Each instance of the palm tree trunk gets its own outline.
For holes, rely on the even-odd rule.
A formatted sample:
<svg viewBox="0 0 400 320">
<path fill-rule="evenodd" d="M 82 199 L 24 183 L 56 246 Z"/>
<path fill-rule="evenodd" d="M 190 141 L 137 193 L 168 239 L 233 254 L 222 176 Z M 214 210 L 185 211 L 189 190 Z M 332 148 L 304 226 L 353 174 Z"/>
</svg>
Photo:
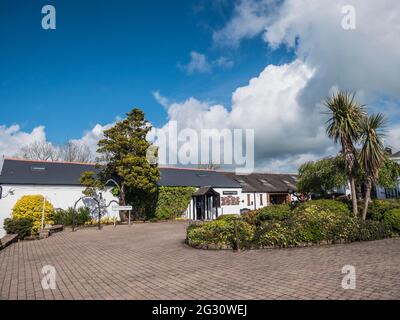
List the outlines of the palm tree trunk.
<svg viewBox="0 0 400 320">
<path fill-rule="evenodd" d="M 366 188 L 365 201 L 363 213 L 363 217 L 362 215 L 363 220 L 366 220 L 367 210 L 368 212 L 368 207 L 370 199 L 371 192 L 372 186 L 371 179 L 368 179 L 367 185 Z"/>
<path fill-rule="evenodd" d="M 355 179 L 354 177 L 350 177 L 351 193 L 352 203 L 353 215 L 356 217 L 358 214 L 357 197 L 356 190 L 356 186 Z"/>
</svg>

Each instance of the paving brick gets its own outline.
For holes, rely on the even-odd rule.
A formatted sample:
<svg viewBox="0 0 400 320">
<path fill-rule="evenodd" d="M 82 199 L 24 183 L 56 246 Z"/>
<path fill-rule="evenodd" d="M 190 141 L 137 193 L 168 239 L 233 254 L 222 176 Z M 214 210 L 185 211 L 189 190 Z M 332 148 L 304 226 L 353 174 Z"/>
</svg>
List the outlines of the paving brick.
<svg viewBox="0 0 400 320">
<path fill-rule="evenodd" d="M 400 238 L 344 245 L 274 250 L 255 250 L 236 253 L 229 251 L 210 251 L 193 249 L 184 245 L 186 222 L 137 224 L 131 226 L 105 227 L 101 230 L 87 229 L 60 232 L 40 241 L 25 241 L 16 243 L 0 251 L 0 299 L 400 299 Z M 343 290 L 340 285 L 344 275 L 340 272 L 345 264 L 356 266 L 356 290 Z M 56 290 L 42 290 L 42 267 L 49 264 L 56 268 Z"/>
</svg>

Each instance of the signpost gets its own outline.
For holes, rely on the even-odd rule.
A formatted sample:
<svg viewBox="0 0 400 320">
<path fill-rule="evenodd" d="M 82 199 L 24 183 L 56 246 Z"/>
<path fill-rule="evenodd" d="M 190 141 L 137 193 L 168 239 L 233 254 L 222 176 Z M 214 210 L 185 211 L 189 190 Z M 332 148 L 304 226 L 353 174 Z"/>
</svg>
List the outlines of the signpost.
<svg viewBox="0 0 400 320">
<path fill-rule="evenodd" d="M 131 223 L 131 214 L 132 206 L 113 206 L 112 209 L 114 211 L 128 211 L 129 213 L 128 222 L 130 226 Z"/>
</svg>

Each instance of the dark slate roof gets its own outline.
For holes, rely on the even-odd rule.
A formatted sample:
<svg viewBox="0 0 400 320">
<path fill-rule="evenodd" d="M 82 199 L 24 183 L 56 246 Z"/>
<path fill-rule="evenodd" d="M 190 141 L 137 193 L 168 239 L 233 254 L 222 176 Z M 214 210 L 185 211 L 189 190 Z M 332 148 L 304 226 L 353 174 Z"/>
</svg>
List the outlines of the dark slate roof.
<svg viewBox="0 0 400 320">
<path fill-rule="evenodd" d="M 189 186 L 200 187 L 207 186 L 215 188 L 240 188 L 240 184 L 238 182 L 222 173 L 217 171 L 197 169 L 169 168 L 161 167 L 160 170 L 161 177 L 158 185 L 165 186 Z"/>
<path fill-rule="evenodd" d="M 35 161 L 15 159 L 5 158 L 0 175 L 0 184 L 23 184 L 46 185 L 80 185 L 79 180 L 81 174 L 85 171 L 89 171 L 98 172 L 99 170 L 92 164 L 65 162 L 41 161 Z"/>
<path fill-rule="evenodd" d="M 395 158 L 400 157 L 400 151 L 395 153 L 389 156 L 392 158 L 393 157 L 397 157 Z"/>
<path fill-rule="evenodd" d="M 24 184 L 47 185 L 80 185 L 79 180 L 81 174 L 85 171 L 92 171 L 97 172 L 100 170 L 92 164 L 64 162 L 38 161 L 25 160 L 9 158 L 5 158 L 0 175 L 0 184 Z M 240 184 L 219 172 L 206 170 L 194 169 L 166 168 L 160 167 L 161 178 L 158 185 L 165 186 L 188 186 L 201 187 L 205 186 L 216 187 L 233 187 L 240 188 Z"/>
<path fill-rule="evenodd" d="M 232 172 L 226 172 L 200 169 L 172 168 L 160 167 L 160 171 L 161 177 L 158 183 L 161 186 L 189 186 L 198 187 L 227 188 L 238 188 L 242 187 L 244 192 L 285 192 L 289 189 L 295 190 L 296 180 L 296 175 L 284 174 L 254 173 L 249 175 L 236 175 Z M 22 184 L 45 185 L 80 185 L 79 178 L 84 171 L 90 171 L 97 172 L 100 170 L 93 164 L 65 162 L 39 161 L 25 160 L 9 158 L 5 158 L 0 174 L 0 184 Z"/>
<path fill-rule="evenodd" d="M 218 191 L 217 193 L 212 187 L 202 187 L 197 190 L 197 191 L 193 193 L 193 196 L 203 196 L 208 194 L 218 195 Z"/>
<path fill-rule="evenodd" d="M 294 174 L 283 174 L 261 173 L 254 173 L 247 175 L 237 175 L 231 172 L 226 172 L 224 174 L 240 183 L 243 192 L 257 192 L 280 193 L 287 193 L 288 189 L 295 191 L 296 189 L 296 182 L 297 176 Z"/>
</svg>

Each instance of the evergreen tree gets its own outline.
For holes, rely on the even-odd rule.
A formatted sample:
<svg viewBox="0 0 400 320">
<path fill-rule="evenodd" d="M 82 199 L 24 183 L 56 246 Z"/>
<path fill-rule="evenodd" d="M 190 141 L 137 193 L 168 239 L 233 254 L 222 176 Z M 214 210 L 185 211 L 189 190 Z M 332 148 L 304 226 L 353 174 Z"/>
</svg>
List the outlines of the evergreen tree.
<svg viewBox="0 0 400 320">
<path fill-rule="evenodd" d="M 118 187 L 114 190 L 118 196 L 120 205 L 125 205 L 128 203 L 133 206 L 133 213 L 137 215 L 143 210 L 142 206 L 147 203 L 149 198 L 153 198 L 154 194 L 157 190 L 157 182 L 160 176 L 159 171 L 156 164 L 151 164 L 146 157 L 147 151 L 152 144 L 145 138 L 152 127 L 145 118 L 143 111 L 137 108 L 135 108 L 127 114 L 127 118 L 117 123 L 111 128 L 104 131 L 104 138 L 97 143 L 99 147 L 97 151 L 101 156 L 98 158 L 100 171 L 96 176 L 92 175 L 93 179 L 88 179 L 88 174 L 87 172 L 82 175 L 85 179 L 87 187 L 97 186 L 99 181 L 104 184 L 111 178 L 118 183 Z M 121 213 L 121 219 L 126 220 L 126 213 Z"/>
</svg>

